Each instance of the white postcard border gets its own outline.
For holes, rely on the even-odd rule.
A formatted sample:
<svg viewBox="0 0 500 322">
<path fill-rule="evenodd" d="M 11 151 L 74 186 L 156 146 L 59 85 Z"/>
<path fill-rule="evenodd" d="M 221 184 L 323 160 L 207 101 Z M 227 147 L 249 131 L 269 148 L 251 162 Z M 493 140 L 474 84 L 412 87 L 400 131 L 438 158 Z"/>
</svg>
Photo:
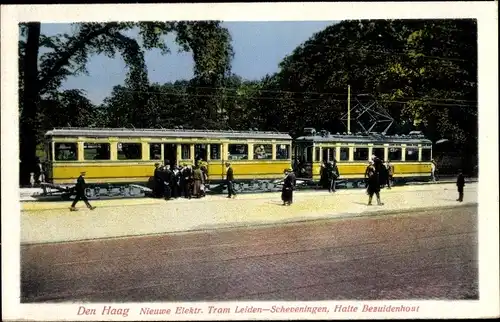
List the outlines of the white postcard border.
<svg viewBox="0 0 500 322">
<path fill-rule="evenodd" d="M 499 316 L 499 275 L 498 258 L 499 254 L 498 169 L 498 8 L 494 1 L 482 2 L 433 2 L 307 3 L 214 4 L 90 5 L 1 6 L 1 62 L 2 74 L 1 103 L 2 131 L 1 135 L 2 257 L 2 315 L 4 320 L 21 319 L 48 320 L 168 320 L 289 319 L 334 319 L 443 318 L 466 318 Z M 229 307 L 250 305 L 270 308 L 274 305 L 294 306 L 299 305 L 318 306 L 327 305 L 330 309 L 329 315 L 292 313 L 282 314 L 250 314 L 139 316 L 140 307 L 160 308 L 182 306 L 208 307 L 209 303 L 150 303 L 146 304 L 126 303 L 84 304 L 102 310 L 105 305 L 116 307 L 127 307 L 131 309 L 128 317 L 114 316 L 80 316 L 76 314 L 80 304 L 20 304 L 20 210 L 18 180 L 19 164 L 18 128 L 17 59 L 18 23 L 25 21 L 55 22 L 157 20 L 202 20 L 213 19 L 231 21 L 282 21 L 305 20 L 329 21 L 366 18 L 380 19 L 471 18 L 478 18 L 479 140 L 480 169 L 479 178 L 479 269 L 480 301 L 346 301 L 312 302 L 230 302 Z M 419 306 L 419 312 L 397 313 L 332 313 L 332 308 L 337 304 L 358 306 L 369 305 L 396 305 Z"/>
</svg>

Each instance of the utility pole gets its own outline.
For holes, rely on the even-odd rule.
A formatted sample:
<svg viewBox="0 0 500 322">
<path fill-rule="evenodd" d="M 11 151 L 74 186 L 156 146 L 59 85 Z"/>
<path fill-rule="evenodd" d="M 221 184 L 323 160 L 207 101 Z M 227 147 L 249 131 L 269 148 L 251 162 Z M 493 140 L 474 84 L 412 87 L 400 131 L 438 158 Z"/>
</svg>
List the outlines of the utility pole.
<svg viewBox="0 0 500 322">
<path fill-rule="evenodd" d="M 348 134 L 350 134 L 351 133 L 350 128 L 350 85 L 348 85 L 348 98 L 347 102 L 348 110 L 347 129 Z"/>
</svg>

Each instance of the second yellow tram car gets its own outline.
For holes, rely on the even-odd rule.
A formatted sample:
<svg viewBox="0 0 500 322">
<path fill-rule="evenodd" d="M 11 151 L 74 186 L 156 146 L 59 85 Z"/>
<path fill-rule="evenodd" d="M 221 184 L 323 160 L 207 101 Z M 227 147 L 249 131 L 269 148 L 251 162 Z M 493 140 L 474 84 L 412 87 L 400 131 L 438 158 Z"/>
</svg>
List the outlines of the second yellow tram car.
<svg viewBox="0 0 500 322">
<path fill-rule="evenodd" d="M 59 128 L 46 132 L 47 173 L 48 181 L 55 184 L 73 184 L 81 171 L 86 171 L 86 182 L 97 184 L 147 183 L 154 171 L 154 163 L 167 163 L 171 165 L 192 165 L 197 160 L 202 160 L 207 166 L 210 186 L 219 186 L 224 181 L 226 172 L 225 162 L 230 162 L 234 170 L 238 190 L 269 189 L 275 180 L 283 177 L 283 170 L 291 166 L 292 139 L 288 133 L 253 131 L 224 131 L 168 129 L 128 129 L 110 128 L 106 129 L 90 128 Z"/>
<path fill-rule="evenodd" d="M 331 134 L 326 131 L 317 132 L 312 128 L 304 129 L 305 135 L 294 140 L 294 153 L 297 158 L 299 176 L 311 179 L 314 183 L 320 181 L 322 163 L 336 160 L 340 175 L 340 179 L 345 183 L 356 187 L 364 184 L 364 174 L 369 161 L 373 155 L 383 160 L 390 160 L 394 168 L 394 180 L 398 182 L 417 181 L 429 181 L 431 174 L 432 142 L 424 137 L 420 132 L 415 131 L 405 135 L 383 135 L 379 133 L 359 134 Z"/>
</svg>

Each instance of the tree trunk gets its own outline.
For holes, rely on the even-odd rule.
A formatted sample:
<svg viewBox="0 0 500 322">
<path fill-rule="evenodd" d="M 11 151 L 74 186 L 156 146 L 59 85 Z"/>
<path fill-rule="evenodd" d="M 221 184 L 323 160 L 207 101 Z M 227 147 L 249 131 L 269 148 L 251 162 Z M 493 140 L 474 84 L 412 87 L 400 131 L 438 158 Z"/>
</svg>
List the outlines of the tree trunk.
<svg viewBox="0 0 500 322">
<path fill-rule="evenodd" d="M 36 160 L 36 154 L 37 112 L 39 100 L 38 75 L 38 60 L 40 36 L 40 22 L 28 23 L 28 30 L 24 61 L 24 87 L 23 96 L 19 98 L 22 105 L 22 110 L 20 120 L 20 181 L 21 185 L 29 184 L 30 178 L 30 172 L 34 171 Z"/>
</svg>

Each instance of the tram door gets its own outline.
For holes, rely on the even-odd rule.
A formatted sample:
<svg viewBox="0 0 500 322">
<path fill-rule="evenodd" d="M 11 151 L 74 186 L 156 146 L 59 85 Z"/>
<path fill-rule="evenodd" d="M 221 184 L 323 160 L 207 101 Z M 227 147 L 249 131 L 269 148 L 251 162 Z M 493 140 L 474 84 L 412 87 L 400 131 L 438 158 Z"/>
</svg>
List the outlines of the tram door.
<svg viewBox="0 0 500 322">
<path fill-rule="evenodd" d="M 47 141 L 44 146 L 46 155 L 45 160 L 42 164 L 44 173 L 44 176 L 43 181 L 46 182 L 53 182 L 53 173 L 52 168 L 53 164 L 53 160 L 52 145 L 50 141 Z"/>
<path fill-rule="evenodd" d="M 168 143 L 164 144 L 164 164 L 170 164 L 171 167 L 177 165 L 177 144 L 173 144 Z"/>
</svg>

